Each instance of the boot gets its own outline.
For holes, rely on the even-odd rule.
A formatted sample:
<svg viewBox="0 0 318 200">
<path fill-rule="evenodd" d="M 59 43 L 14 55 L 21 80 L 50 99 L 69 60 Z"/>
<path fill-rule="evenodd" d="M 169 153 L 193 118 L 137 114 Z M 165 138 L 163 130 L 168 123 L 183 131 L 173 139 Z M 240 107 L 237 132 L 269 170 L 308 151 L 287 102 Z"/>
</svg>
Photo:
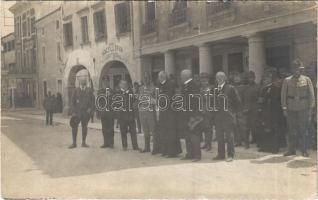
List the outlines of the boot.
<svg viewBox="0 0 318 200">
<path fill-rule="evenodd" d="M 143 151 L 142 149 L 142 153 L 150 152 L 150 137 L 149 136 L 145 136 L 145 147 Z"/>
</svg>

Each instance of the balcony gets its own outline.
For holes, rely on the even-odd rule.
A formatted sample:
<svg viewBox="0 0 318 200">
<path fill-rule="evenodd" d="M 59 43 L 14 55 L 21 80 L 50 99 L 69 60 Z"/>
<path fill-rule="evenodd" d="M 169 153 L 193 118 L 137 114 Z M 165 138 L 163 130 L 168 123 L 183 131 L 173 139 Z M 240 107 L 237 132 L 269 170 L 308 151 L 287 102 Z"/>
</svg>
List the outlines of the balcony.
<svg viewBox="0 0 318 200">
<path fill-rule="evenodd" d="M 181 9 L 177 9 L 173 10 L 171 14 L 169 16 L 169 26 L 171 27 L 179 25 L 184 23 L 187 22 L 188 18 L 188 10 L 187 8 L 183 8 Z"/>
<path fill-rule="evenodd" d="M 233 2 L 230 1 L 227 1 L 223 2 L 208 2 L 206 6 L 206 10 L 207 16 L 210 16 L 223 11 L 227 10 L 231 7 L 231 3 Z"/>
<path fill-rule="evenodd" d="M 152 33 L 157 31 L 157 20 L 153 19 L 155 20 L 151 20 L 144 23 L 142 27 L 142 33 L 145 35 Z"/>
</svg>

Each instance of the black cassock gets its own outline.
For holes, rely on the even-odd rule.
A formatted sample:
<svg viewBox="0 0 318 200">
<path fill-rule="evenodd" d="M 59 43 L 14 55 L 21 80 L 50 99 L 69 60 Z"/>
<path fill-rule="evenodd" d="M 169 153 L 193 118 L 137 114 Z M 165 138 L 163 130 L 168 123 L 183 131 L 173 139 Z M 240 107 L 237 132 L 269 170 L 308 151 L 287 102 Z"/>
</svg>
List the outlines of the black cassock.
<svg viewBox="0 0 318 200">
<path fill-rule="evenodd" d="M 158 139 L 159 152 L 165 155 L 171 156 L 175 156 L 181 153 L 182 151 L 181 146 L 180 139 L 177 133 L 177 117 L 176 112 L 172 110 L 170 106 L 171 104 L 171 99 L 172 97 L 175 93 L 175 86 L 170 81 L 166 81 L 166 82 L 162 84 L 160 82 L 159 87 L 159 94 L 163 94 L 167 96 L 169 98 L 170 104 L 168 101 L 168 108 L 159 112 L 159 117 L 157 133 L 158 133 L 159 141 Z M 165 102 L 164 98 L 160 98 L 159 101 L 159 105 L 164 106 Z"/>
</svg>

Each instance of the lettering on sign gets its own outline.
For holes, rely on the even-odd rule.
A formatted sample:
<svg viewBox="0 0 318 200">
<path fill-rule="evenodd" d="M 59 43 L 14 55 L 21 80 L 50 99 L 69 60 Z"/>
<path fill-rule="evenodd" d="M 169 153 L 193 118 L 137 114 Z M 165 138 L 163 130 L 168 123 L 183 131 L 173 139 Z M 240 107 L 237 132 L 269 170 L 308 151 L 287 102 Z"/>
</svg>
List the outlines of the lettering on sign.
<svg viewBox="0 0 318 200">
<path fill-rule="evenodd" d="M 104 55 L 104 56 L 108 54 L 115 53 L 121 53 L 123 52 L 123 48 L 120 46 L 116 44 L 112 43 L 111 43 L 102 51 L 102 55 Z"/>
</svg>

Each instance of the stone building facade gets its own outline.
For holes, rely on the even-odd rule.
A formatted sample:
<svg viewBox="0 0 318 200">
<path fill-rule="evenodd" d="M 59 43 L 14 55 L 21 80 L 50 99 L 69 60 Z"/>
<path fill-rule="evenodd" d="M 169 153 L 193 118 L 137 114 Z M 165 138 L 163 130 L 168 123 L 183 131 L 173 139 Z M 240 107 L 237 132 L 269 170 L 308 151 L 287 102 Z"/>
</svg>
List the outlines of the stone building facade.
<svg viewBox="0 0 318 200">
<path fill-rule="evenodd" d="M 151 74 L 155 78 L 158 71 L 163 69 L 169 73 L 177 76 L 181 70 L 186 68 L 191 69 L 195 73 L 206 72 L 213 74 L 221 70 L 227 73 L 234 71 L 242 72 L 252 70 L 256 73 L 256 81 L 260 81 L 264 69 L 269 66 L 277 68 L 281 71 L 288 71 L 291 61 L 295 58 L 301 58 L 307 67 L 316 61 L 317 9 L 315 2 L 310 2 L 236 1 L 217 2 L 197 1 L 154 1 L 139 3 L 139 9 L 141 26 L 140 45 L 134 47 L 143 61 L 143 71 Z"/>
<path fill-rule="evenodd" d="M 160 70 L 164 70 L 173 75 L 179 80 L 179 74 L 182 69 L 190 69 L 196 74 L 207 72 L 212 75 L 221 70 L 227 73 L 235 71 L 240 72 L 251 70 L 255 71 L 258 83 L 265 69 L 269 66 L 277 68 L 280 72 L 289 71 L 290 62 L 295 58 L 301 58 L 305 65 L 316 68 L 317 40 L 317 6 L 315 2 L 231 1 L 218 2 L 212 1 L 180 1 L 63 1 L 53 6 L 46 3 L 35 4 L 19 2 L 10 9 L 15 13 L 16 25 L 16 35 L 20 32 L 21 24 L 19 17 L 27 10 L 34 6 L 36 16 L 41 10 L 41 16 L 36 17 L 36 30 L 33 36 L 32 27 L 30 37 L 22 37 L 18 34 L 17 66 L 23 66 L 21 56 L 26 45 L 31 48 L 31 55 L 35 44 L 36 71 L 32 75 L 38 85 L 36 89 L 39 107 L 46 91 L 61 92 L 63 97 L 65 111 L 68 111 L 70 96 L 76 85 L 76 75 L 81 69 L 86 69 L 92 81 L 90 85 L 95 92 L 99 89 L 104 78 L 108 78 L 113 89 L 121 78 L 131 82 L 142 82 L 145 75 L 149 75 L 155 81 Z"/>
<path fill-rule="evenodd" d="M 1 47 L 2 45 L 1 54 L 1 108 L 10 108 L 15 107 L 14 96 L 16 86 L 15 85 L 15 77 L 14 75 L 16 66 L 15 51 L 15 40 L 14 33 L 11 33 L 1 38 Z"/>
<path fill-rule="evenodd" d="M 14 14 L 14 25 L 15 47 L 15 53 L 16 63 L 14 71 L 15 81 L 16 89 L 15 94 L 16 107 L 34 107 L 38 104 L 37 97 L 38 87 L 37 80 L 38 82 L 37 59 L 37 44 L 36 46 L 37 38 L 37 32 L 35 26 L 36 20 L 40 18 L 44 15 L 55 9 L 59 5 L 55 2 L 36 2 L 18 1 L 11 7 L 8 9 Z"/>
</svg>

